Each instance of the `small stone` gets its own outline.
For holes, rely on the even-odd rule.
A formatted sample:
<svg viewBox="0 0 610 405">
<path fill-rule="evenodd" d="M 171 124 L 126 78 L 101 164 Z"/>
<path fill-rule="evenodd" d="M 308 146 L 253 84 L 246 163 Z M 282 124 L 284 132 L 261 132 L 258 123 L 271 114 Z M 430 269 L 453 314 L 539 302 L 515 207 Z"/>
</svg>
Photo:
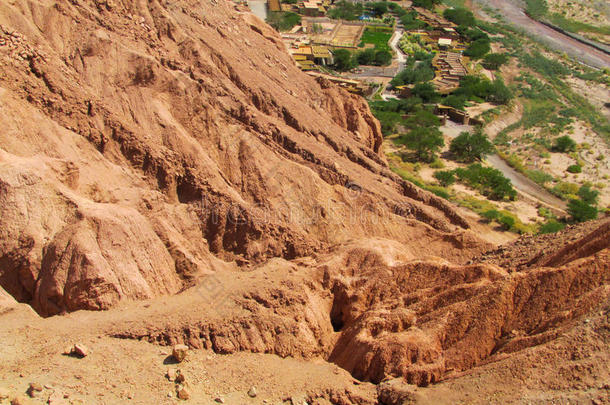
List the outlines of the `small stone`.
<svg viewBox="0 0 610 405">
<path fill-rule="evenodd" d="M 185 381 L 185 377 L 183 373 L 179 370 L 177 370 L 177 374 L 174 381 L 177 383 L 184 383 Z"/>
<path fill-rule="evenodd" d="M 173 397 L 173 393 L 172 392 L 168 392 L 167 395 L 168 398 L 172 398 Z"/>
<path fill-rule="evenodd" d="M 257 396 L 257 390 L 255 386 L 253 386 L 249 389 L 248 394 L 251 398 L 253 398 Z"/>
<path fill-rule="evenodd" d="M 190 394 L 186 388 L 182 386 L 179 385 L 177 389 L 177 396 L 178 398 L 183 400 L 187 400 L 190 398 Z"/>
<path fill-rule="evenodd" d="M 176 380 L 177 372 L 177 370 L 172 368 L 171 368 L 167 370 L 166 376 L 170 382 L 171 380 L 172 382 Z"/>
<path fill-rule="evenodd" d="M 73 348 L 72 353 L 80 357 L 86 357 L 88 354 L 88 348 L 85 346 L 81 344 L 75 344 Z"/>
<path fill-rule="evenodd" d="M 173 346 L 172 355 L 178 362 L 182 362 L 186 357 L 189 349 L 188 346 L 181 344 Z"/>
<path fill-rule="evenodd" d="M 36 383 L 30 383 L 27 392 L 28 395 L 33 398 L 37 395 L 37 393 L 42 391 L 44 389 L 43 388 L 40 384 Z"/>
<path fill-rule="evenodd" d="M 224 398 L 220 397 L 216 397 L 214 400 L 215 402 L 220 403 L 225 403 Z"/>
<path fill-rule="evenodd" d="M 134 396 L 133 393 L 129 392 L 128 394 L 127 392 L 127 398 L 131 400 L 131 398 L 132 400 Z"/>
</svg>

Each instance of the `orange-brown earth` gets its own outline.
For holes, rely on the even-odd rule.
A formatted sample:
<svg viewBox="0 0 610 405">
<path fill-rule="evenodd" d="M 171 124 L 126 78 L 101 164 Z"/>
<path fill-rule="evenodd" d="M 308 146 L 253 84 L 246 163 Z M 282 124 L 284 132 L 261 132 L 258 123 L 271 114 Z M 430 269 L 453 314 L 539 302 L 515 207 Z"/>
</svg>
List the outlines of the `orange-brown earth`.
<svg viewBox="0 0 610 405">
<path fill-rule="evenodd" d="M 529 240 L 541 249 L 497 248 L 469 230 L 471 225 L 448 202 L 417 188 L 391 172 L 383 157 L 380 128 L 363 99 L 299 72 L 276 33 L 241 7 L 225 1 L 11 0 L 0 3 L 0 244 L 0 362 L 0 402 L 24 394 L 31 381 L 43 385 L 33 401 L 56 403 L 175 403 L 176 391 L 164 377 L 169 345 L 186 342 L 193 350 L 182 365 L 192 403 L 212 403 L 219 395 L 228 403 L 298 403 L 371 404 L 485 402 L 608 401 L 610 221 L 588 224 L 553 243 L 553 238 Z M 73 343 L 87 344 L 91 354 L 81 359 L 61 354 Z M 247 394 L 251 386 L 259 387 L 256 398 Z"/>
</svg>

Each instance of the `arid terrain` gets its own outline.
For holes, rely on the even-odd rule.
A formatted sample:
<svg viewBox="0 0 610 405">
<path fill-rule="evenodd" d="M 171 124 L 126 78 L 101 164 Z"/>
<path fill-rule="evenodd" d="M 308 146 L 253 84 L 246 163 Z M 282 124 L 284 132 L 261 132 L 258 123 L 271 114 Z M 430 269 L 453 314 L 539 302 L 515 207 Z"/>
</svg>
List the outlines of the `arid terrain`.
<svg viewBox="0 0 610 405">
<path fill-rule="evenodd" d="M 0 5 L 0 209 L 0 403 L 23 404 L 299 404 L 610 403 L 610 220 L 606 218 L 568 228 L 557 234 L 523 238 L 499 247 L 497 236 L 462 210 L 392 173 L 384 153 L 381 129 L 364 99 L 299 71 L 274 30 L 241 6 L 225 0 L 132 1 L 126 0 L 7 0 Z"/>
</svg>

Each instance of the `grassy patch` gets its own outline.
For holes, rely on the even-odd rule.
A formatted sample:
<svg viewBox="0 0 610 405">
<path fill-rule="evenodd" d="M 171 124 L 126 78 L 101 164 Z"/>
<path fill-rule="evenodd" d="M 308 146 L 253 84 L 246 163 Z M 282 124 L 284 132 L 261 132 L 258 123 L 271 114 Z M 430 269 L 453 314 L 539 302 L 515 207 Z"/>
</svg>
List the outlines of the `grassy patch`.
<svg viewBox="0 0 610 405">
<path fill-rule="evenodd" d="M 361 46 L 364 46 L 364 44 L 373 44 L 377 50 L 384 50 L 389 51 L 390 49 L 388 42 L 393 34 L 386 32 L 376 31 L 368 26 L 363 33 L 361 40 Z"/>
</svg>

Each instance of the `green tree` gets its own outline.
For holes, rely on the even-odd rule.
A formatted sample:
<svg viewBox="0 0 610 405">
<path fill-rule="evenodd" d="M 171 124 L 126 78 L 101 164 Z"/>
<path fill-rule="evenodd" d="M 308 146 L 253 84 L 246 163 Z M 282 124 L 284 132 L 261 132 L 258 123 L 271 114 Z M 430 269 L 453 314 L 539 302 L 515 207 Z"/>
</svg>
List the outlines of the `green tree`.
<svg viewBox="0 0 610 405">
<path fill-rule="evenodd" d="M 387 2 L 376 2 L 369 6 L 369 8 L 374 16 L 379 18 L 388 12 L 388 7 L 386 3 Z"/>
<path fill-rule="evenodd" d="M 565 135 L 560 137 L 555 140 L 555 144 L 553 148 L 555 151 L 563 153 L 574 151 L 576 150 L 576 146 L 577 146 L 576 142 L 571 138 L 569 136 Z"/>
<path fill-rule="evenodd" d="M 342 49 L 338 49 L 333 52 L 334 62 L 334 69 L 340 71 L 345 71 L 349 70 L 353 68 L 353 63 L 351 54 L 348 50 Z"/>
<path fill-rule="evenodd" d="M 361 65 L 372 65 L 375 59 L 375 50 L 372 48 L 370 48 L 358 53 L 356 58 L 358 63 Z"/>
<path fill-rule="evenodd" d="M 443 16 L 450 21 L 451 21 L 460 26 L 464 26 L 471 27 L 475 25 L 476 21 L 473 13 L 467 9 L 461 8 L 457 8 L 453 9 L 449 8 L 443 12 Z"/>
<path fill-rule="evenodd" d="M 442 133 L 437 127 L 418 127 L 412 129 L 398 139 L 397 143 L 403 144 L 416 152 L 417 159 L 426 162 L 432 162 L 436 158 L 436 154 L 444 145 L 444 138 Z"/>
<path fill-rule="evenodd" d="M 567 212 L 571 215 L 573 220 L 577 222 L 584 222 L 590 220 L 596 219 L 598 214 L 597 208 L 583 201 L 573 199 L 568 203 L 568 207 Z"/>
<path fill-rule="evenodd" d="M 450 152 L 456 156 L 458 160 L 466 162 L 472 162 L 476 160 L 482 160 L 487 155 L 493 153 L 494 147 L 485 134 L 481 131 L 477 131 L 474 133 L 462 132 L 459 136 L 452 140 L 450 146 Z"/>
<path fill-rule="evenodd" d="M 599 191 L 591 189 L 590 185 L 586 184 L 582 186 L 581 186 L 578 192 L 578 195 L 583 202 L 590 205 L 597 205 L 598 201 L 599 193 L 600 195 Z"/>
<path fill-rule="evenodd" d="M 375 65 L 384 66 L 386 66 L 390 64 L 392 60 L 392 54 L 388 51 L 384 50 L 380 50 L 375 52 L 375 54 L 374 61 Z"/>
<path fill-rule="evenodd" d="M 493 70 L 497 70 L 503 65 L 507 63 L 509 58 L 507 54 L 494 53 L 490 53 L 484 56 L 483 62 L 483 66 L 488 69 Z"/>
<path fill-rule="evenodd" d="M 419 83 L 414 86 L 412 93 L 413 95 L 422 99 L 424 103 L 433 103 L 439 100 L 440 98 L 439 94 L 436 91 L 434 87 L 431 83 Z"/>
<path fill-rule="evenodd" d="M 489 39 L 481 38 L 473 41 L 464 53 L 467 56 L 469 56 L 474 59 L 480 59 L 491 50 L 490 42 Z"/>
<path fill-rule="evenodd" d="M 498 221 L 502 226 L 505 230 L 510 230 L 515 224 L 515 218 L 511 216 L 507 215 L 501 215 L 498 219 Z"/>
</svg>

